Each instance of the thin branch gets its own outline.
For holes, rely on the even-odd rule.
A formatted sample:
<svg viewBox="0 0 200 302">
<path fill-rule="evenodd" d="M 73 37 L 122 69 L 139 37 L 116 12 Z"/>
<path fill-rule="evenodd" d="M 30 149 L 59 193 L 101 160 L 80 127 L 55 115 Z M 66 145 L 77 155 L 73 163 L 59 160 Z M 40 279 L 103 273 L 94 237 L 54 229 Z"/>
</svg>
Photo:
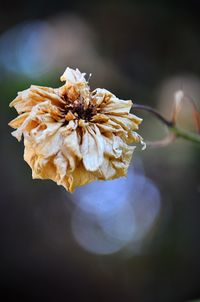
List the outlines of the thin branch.
<svg viewBox="0 0 200 302">
<path fill-rule="evenodd" d="M 177 136 L 173 133 L 169 133 L 168 135 L 161 140 L 153 141 L 147 141 L 146 143 L 147 147 L 156 148 L 166 147 L 167 146 L 175 141 L 176 137 Z"/>
<path fill-rule="evenodd" d="M 172 127 L 173 126 L 173 122 L 170 121 L 165 118 L 157 111 L 151 107 L 149 106 L 137 104 L 134 104 L 133 108 L 136 110 L 143 110 L 151 113 L 163 123 L 168 127 Z"/>
<path fill-rule="evenodd" d="M 200 135 L 189 131 L 182 128 L 178 126 L 172 121 L 170 121 L 165 118 L 157 111 L 151 107 L 150 106 L 135 104 L 134 107 L 135 110 L 141 110 L 149 112 L 155 116 L 158 119 L 165 125 L 166 125 L 168 129 L 174 136 L 174 138 L 182 138 L 189 141 L 200 144 Z M 162 141 L 152 142 L 149 144 L 156 146 L 163 146 L 173 141 L 172 137 L 169 136 Z"/>
<path fill-rule="evenodd" d="M 171 127 L 170 131 L 171 130 L 176 136 L 176 137 L 180 137 L 190 141 L 196 143 L 200 144 L 200 135 L 184 129 L 176 125 L 177 126 Z"/>
</svg>

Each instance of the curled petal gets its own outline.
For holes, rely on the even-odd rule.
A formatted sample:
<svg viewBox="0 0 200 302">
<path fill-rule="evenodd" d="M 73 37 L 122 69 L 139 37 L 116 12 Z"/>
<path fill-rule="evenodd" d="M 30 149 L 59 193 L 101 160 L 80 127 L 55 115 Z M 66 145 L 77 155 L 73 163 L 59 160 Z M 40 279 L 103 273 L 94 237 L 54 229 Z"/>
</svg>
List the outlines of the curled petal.
<svg viewBox="0 0 200 302">
<path fill-rule="evenodd" d="M 76 130 L 73 130 L 69 135 L 63 136 L 63 141 L 62 150 L 66 150 L 69 151 L 74 154 L 77 158 L 81 159 L 82 157 L 82 155 L 80 149 L 80 145 L 78 135 Z"/>
<path fill-rule="evenodd" d="M 97 175 L 94 173 L 90 171 L 86 170 L 82 163 L 78 166 L 77 167 L 69 177 L 69 181 L 68 188 L 69 192 L 73 192 L 76 187 L 85 185 L 90 183 L 93 181 L 98 179 Z"/>
<path fill-rule="evenodd" d="M 105 113 L 120 115 L 125 113 L 128 114 L 132 106 L 132 101 L 128 100 L 127 101 L 125 100 L 118 99 L 118 98 L 114 96 L 110 98 L 109 99 L 109 100 L 105 107 L 102 108 L 102 112 Z"/>
<path fill-rule="evenodd" d="M 92 93 L 92 99 L 94 104 L 95 102 L 95 105 L 100 106 L 103 104 L 104 105 L 106 105 L 111 97 L 112 97 L 112 93 L 105 89 L 99 88 L 95 89 Z"/>
<path fill-rule="evenodd" d="M 64 102 L 58 95 L 53 88 L 50 88 L 46 89 L 46 87 L 36 86 L 33 85 L 28 89 L 18 93 L 18 96 L 10 103 L 10 107 L 14 107 L 16 109 L 18 113 L 26 112 L 30 112 L 34 106 L 38 104 L 47 100 L 53 105 L 58 106 L 63 106 Z"/>
<path fill-rule="evenodd" d="M 29 115 L 29 113 L 24 113 L 20 115 L 14 119 L 9 123 L 9 127 L 10 126 L 15 129 L 19 128 L 24 122 Z"/>
<path fill-rule="evenodd" d="M 132 114 L 119 116 L 112 115 L 108 114 L 109 118 L 115 123 L 116 123 L 126 130 L 136 130 L 138 129 L 138 125 L 141 123 L 142 119 L 140 119 L 133 115 Z"/>
<path fill-rule="evenodd" d="M 56 155 L 53 161 L 56 168 L 56 181 L 59 185 L 63 183 L 63 179 L 65 178 L 67 170 L 67 163 L 66 159 L 63 155 L 61 151 L 59 151 Z"/>
<path fill-rule="evenodd" d="M 96 171 L 102 163 L 103 159 L 104 143 L 99 130 L 97 126 L 95 124 L 94 126 L 94 131 L 91 126 L 87 126 L 83 135 L 83 138 L 81 146 L 81 151 L 83 158 L 83 163 L 87 171 Z"/>
<path fill-rule="evenodd" d="M 34 148 L 37 153 L 45 158 L 51 157 L 52 156 L 58 153 L 61 148 L 62 144 L 62 137 L 58 127 L 57 125 L 57 130 L 55 126 L 55 128 L 53 134 L 52 133 L 48 128 L 45 130 L 40 134 L 35 136 L 35 138 L 31 140 Z M 48 132 L 44 133 L 43 132 L 48 130 Z M 45 135 L 45 140 L 44 138 Z"/>
<path fill-rule="evenodd" d="M 140 142 L 144 145 L 143 141 L 140 135 L 136 131 L 142 120 L 136 116 L 130 113 L 132 102 L 119 99 L 113 94 L 107 90 L 98 88 L 92 92 L 85 78 L 85 73 L 81 73 L 78 69 L 67 68 L 61 78 L 61 80 L 67 82 L 59 88 L 52 88 L 32 85 L 30 88 L 18 93 L 18 96 L 11 102 L 10 106 L 15 108 L 20 115 L 8 124 L 16 130 L 11 134 L 19 140 L 24 136 L 24 158 L 31 168 L 33 178 L 50 179 L 63 186 L 71 193 L 77 186 L 81 186 L 96 180 L 105 180 L 117 178 L 126 174 L 135 147 L 128 145 L 133 143 Z"/>
<path fill-rule="evenodd" d="M 102 164 L 99 168 L 99 177 L 97 178 L 104 180 L 110 180 L 115 178 L 117 173 L 116 169 L 115 168 L 112 163 L 112 162 L 109 158 L 105 157 L 103 162 Z"/>
<path fill-rule="evenodd" d="M 65 82 L 74 84 L 79 83 L 87 83 L 85 79 L 85 75 L 86 75 L 85 73 L 81 73 L 78 69 L 74 70 L 68 67 L 67 67 L 65 71 L 61 77 L 60 76 L 61 81 L 67 81 Z"/>
</svg>

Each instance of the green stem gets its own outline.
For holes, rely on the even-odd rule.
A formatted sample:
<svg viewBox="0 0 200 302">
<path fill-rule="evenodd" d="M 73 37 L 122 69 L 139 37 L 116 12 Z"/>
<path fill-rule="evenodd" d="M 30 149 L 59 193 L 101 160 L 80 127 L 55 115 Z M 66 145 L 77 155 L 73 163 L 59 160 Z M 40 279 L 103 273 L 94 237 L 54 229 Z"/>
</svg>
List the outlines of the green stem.
<svg viewBox="0 0 200 302">
<path fill-rule="evenodd" d="M 182 128 L 176 125 L 175 126 L 169 127 L 172 132 L 177 136 L 175 137 L 179 137 L 190 141 L 196 143 L 200 144 L 200 135 L 189 131 Z"/>
<path fill-rule="evenodd" d="M 149 106 L 137 104 L 134 104 L 133 108 L 136 110 L 143 110 L 148 112 L 152 114 L 164 124 L 168 127 L 168 128 L 177 138 L 179 137 L 192 142 L 200 144 L 200 134 L 197 134 L 184 129 L 178 126 L 174 123 L 173 122 L 168 120 L 164 117 L 157 111 L 153 108 Z"/>
</svg>

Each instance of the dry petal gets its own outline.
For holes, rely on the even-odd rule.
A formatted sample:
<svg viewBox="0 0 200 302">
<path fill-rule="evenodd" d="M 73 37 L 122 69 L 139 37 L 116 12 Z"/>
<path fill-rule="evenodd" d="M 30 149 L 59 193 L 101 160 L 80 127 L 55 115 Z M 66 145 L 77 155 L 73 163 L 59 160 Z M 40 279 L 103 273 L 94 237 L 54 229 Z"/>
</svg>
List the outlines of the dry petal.
<svg viewBox="0 0 200 302">
<path fill-rule="evenodd" d="M 19 140 L 24 136 L 24 158 L 31 168 L 33 178 L 50 179 L 63 186 L 71 192 L 78 186 L 84 185 L 96 180 L 103 180 L 112 179 L 126 175 L 132 156 L 135 147 L 128 145 L 136 142 L 140 142 L 144 144 L 140 135 L 136 131 L 142 120 L 136 116 L 130 113 L 132 102 L 119 99 L 108 90 L 98 88 L 92 92 L 85 78 L 85 73 L 81 73 L 78 69 L 75 70 L 67 68 L 61 78 L 66 83 L 59 88 L 51 88 L 32 85 L 30 88 L 18 93 L 18 96 L 11 102 L 10 106 L 15 108 L 19 115 L 8 124 L 16 130 L 11 133 Z"/>
</svg>

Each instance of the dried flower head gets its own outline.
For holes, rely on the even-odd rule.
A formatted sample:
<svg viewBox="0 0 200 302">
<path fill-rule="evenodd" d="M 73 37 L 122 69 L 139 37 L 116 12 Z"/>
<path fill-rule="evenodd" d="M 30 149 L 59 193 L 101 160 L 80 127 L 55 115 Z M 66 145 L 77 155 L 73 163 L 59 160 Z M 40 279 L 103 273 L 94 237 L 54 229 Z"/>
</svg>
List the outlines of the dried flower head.
<svg viewBox="0 0 200 302">
<path fill-rule="evenodd" d="M 88 83 L 85 78 L 85 74 L 77 70 L 67 68 L 61 77 L 61 81 L 67 82 L 61 87 L 56 89 L 32 85 L 29 89 L 19 92 L 17 97 L 11 102 L 10 106 L 15 108 L 20 115 L 8 124 L 17 130 L 11 133 L 20 141 L 23 133 L 25 147 L 24 154 L 24 158 L 31 168 L 33 178 L 50 179 L 63 186 L 71 192 L 78 186 L 84 185 L 95 180 L 105 180 L 117 178 L 126 174 L 135 146 L 129 146 L 129 144 L 143 140 L 135 131 L 142 120 L 129 112 L 133 102 L 119 99 L 109 91 L 98 88 L 91 92 Z"/>
</svg>

